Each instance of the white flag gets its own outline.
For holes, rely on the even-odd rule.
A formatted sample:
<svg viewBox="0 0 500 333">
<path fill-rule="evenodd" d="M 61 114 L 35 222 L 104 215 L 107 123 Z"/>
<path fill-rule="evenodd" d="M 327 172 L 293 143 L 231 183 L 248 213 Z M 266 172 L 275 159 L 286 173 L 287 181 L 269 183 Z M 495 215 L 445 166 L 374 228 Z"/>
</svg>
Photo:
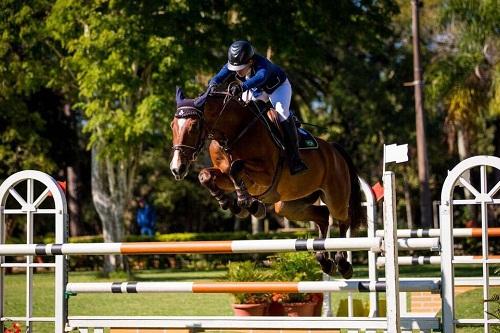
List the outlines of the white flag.
<svg viewBox="0 0 500 333">
<path fill-rule="evenodd" d="M 400 163 L 408 161 L 408 144 L 400 145 L 394 144 L 390 144 L 392 145 L 384 145 L 384 164 L 392 162 Z"/>
</svg>

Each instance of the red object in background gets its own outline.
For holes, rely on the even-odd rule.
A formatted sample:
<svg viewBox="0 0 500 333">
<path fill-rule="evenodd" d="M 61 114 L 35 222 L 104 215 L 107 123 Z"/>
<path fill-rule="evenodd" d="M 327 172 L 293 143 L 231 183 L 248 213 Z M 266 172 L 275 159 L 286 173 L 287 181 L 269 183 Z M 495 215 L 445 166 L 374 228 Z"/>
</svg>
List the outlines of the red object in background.
<svg viewBox="0 0 500 333">
<path fill-rule="evenodd" d="M 58 185 L 62 188 L 63 192 L 66 194 L 66 181 L 58 181 Z M 51 198 L 52 194 L 50 191 L 48 194 L 49 198 L 50 196 Z"/>
<path fill-rule="evenodd" d="M 468 228 L 475 228 L 482 227 L 476 222 L 478 221 L 473 220 L 469 220 L 465 223 L 465 227 Z"/>
<path fill-rule="evenodd" d="M 4 328 L 4 333 L 21 333 L 21 325 L 18 323 L 13 323 L 11 328 Z"/>
<path fill-rule="evenodd" d="M 381 200 L 384 196 L 384 189 L 380 182 L 377 182 L 376 184 L 372 186 L 372 190 L 375 196 L 377 202 Z"/>
</svg>

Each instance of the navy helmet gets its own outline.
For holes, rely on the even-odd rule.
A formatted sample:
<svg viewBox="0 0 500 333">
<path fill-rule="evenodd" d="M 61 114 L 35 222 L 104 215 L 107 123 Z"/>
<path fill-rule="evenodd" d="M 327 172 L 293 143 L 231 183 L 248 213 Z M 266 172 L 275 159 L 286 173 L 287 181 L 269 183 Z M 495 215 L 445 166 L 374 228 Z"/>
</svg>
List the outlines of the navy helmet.
<svg viewBox="0 0 500 333">
<path fill-rule="evenodd" d="M 228 50 L 228 69 L 232 71 L 238 71 L 246 67 L 253 56 L 255 52 L 253 47 L 248 41 L 240 40 L 241 41 L 236 41 L 232 43 Z"/>
</svg>

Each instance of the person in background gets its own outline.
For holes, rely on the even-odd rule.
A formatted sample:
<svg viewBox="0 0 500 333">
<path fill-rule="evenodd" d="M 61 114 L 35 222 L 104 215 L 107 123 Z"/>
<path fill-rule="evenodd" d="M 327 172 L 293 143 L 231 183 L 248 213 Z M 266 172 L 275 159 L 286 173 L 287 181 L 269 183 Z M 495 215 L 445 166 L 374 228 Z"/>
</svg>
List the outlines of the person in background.
<svg viewBox="0 0 500 333">
<path fill-rule="evenodd" d="M 136 218 L 137 224 L 140 229 L 140 234 L 144 236 L 154 236 L 156 220 L 156 213 L 154 207 L 146 202 L 145 198 L 139 198 L 138 203 L 139 207 L 136 214 Z"/>
</svg>

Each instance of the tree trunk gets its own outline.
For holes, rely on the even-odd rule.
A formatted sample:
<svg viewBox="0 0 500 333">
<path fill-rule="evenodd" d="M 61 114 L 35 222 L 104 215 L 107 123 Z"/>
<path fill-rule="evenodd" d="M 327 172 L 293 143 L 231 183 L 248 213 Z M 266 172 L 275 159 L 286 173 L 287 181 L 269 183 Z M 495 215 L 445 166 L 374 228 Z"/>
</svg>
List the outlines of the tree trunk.
<svg viewBox="0 0 500 333">
<path fill-rule="evenodd" d="M 423 78 L 421 66 L 420 51 L 419 13 L 419 7 L 422 3 L 418 0 L 412 0 L 412 24 L 413 46 L 414 80 L 413 84 L 414 88 L 415 101 L 416 121 L 417 150 L 418 166 L 418 173 L 420 185 L 420 207 L 421 223 L 422 227 L 427 228 L 432 227 L 432 210 L 431 195 L 429 185 L 429 165 L 428 163 L 425 124 L 425 116 L 423 108 L 424 104 L 423 99 Z"/>
<path fill-rule="evenodd" d="M 495 152 L 495 156 L 500 157 L 500 118 L 499 116 L 495 122 L 495 135 L 494 140 Z M 500 179 L 500 171 L 495 169 L 493 178 L 495 183 L 497 183 Z"/>
<path fill-rule="evenodd" d="M 102 223 L 103 237 L 105 242 L 122 242 L 125 234 L 123 217 L 132 196 L 133 183 L 136 169 L 134 159 L 127 161 L 122 161 L 118 163 L 114 163 L 106 157 L 98 157 L 99 149 L 97 144 L 92 150 L 92 193 L 94 205 Z M 106 256 L 103 270 L 105 274 L 115 270 L 119 267 L 124 268 L 121 256 Z"/>
<path fill-rule="evenodd" d="M 79 173 L 78 162 L 74 162 L 76 164 L 67 166 L 66 170 L 67 178 L 67 188 L 66 186 L 68 204 L 69 222 L 70 236 L 78 236 L 82 234 L 83 229 L 81 225 L 80 215 L 81 215 L 80 207 L 79 184 Z"/>
<path fill-rule="evenodd" d="M 460 161 L 461 161 L 469 157 L 470 153 L 470 149 L 469 148 L 470 145 L 467 133 L 468 134 L 466 130 L 460 127 L 457 131 L 457 148 Z"/>
<path fill-rule="evenodd" d="M 78 236 L 83 233 L 83 229 L 81 225 L 80 194 L 80 164 L 78 140 L 80 133 L 80 128 L 78 127 L 74 112 L 72 112 L 70 103 L 64 103 L 63 114 L 67 118 L 69 126 L 71 130 L 71 137 L 70 141 L 78 150 L 72 153 L 71 162 L 66 168 L 66 177 L 67 181 L 66 192 L 68 204 L 69 222 L 69 228 L 70 236 Z"/>
<path fill-rule="evenodd" d="M 407 223 L 407 228 L 409 229 L 413 229 L 414 225 L 413 221 L 413 217 L 411 201 L 411 195 L 409 187 L 406 178 L 403 179 L 404 189 L 405 205 L 406 209 Z"/>
</svg>

